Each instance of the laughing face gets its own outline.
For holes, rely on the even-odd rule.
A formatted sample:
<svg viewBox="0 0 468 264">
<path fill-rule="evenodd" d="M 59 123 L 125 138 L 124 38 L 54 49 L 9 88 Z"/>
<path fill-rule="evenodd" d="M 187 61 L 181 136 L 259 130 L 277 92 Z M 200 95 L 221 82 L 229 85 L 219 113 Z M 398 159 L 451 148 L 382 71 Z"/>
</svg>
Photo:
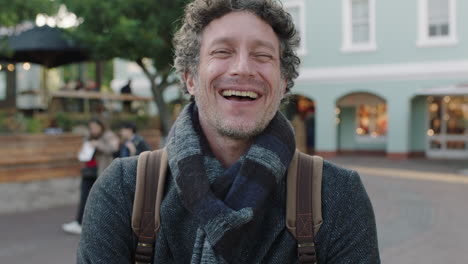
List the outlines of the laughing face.
<svg viewBox="0 0 468 264">
<path fill-rule="evenodd" d="M 250 139 L 263 131 L 277 112 L 281 101 L 285 93 L 286 81 L 281 78 L 279 41 L 272 27 L 253 14 L 246 12 L 233 12 L 213 21 L 203 30 L 198 72 L 196 76 L 186 74 L 186 82 L 189 93 L 194 96 L 199 110 L 199 117 L 201 125 L 205 133 L 238 139 Z"/>
</svg>

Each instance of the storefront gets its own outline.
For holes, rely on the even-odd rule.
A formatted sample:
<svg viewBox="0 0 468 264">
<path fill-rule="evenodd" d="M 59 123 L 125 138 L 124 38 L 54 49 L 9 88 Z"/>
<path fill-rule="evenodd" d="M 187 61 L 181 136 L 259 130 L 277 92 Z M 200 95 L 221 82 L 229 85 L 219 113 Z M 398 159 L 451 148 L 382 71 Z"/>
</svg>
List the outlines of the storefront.
<svg viewBox="0 0 468 264">
<path fill-rule="evenodd" d="M 468 158 L 468 85 L 457 85 L 459 86 L 444 87 L 431 89 L 426 91 L 428 103 L 428 121 L 426 154 L 428 157 L 441 158 Z"/>
<path fill-rule="evenodd" d="M 338 133 L 338 148 L 339 152 L 381 152 L 385 154 L 387 137 L 387 105 L 384 99 L 376 95 L 368 93 L 352 93 L 340 98 L 337 102 L 335 111 L 337 115 Z"/>
</svg>

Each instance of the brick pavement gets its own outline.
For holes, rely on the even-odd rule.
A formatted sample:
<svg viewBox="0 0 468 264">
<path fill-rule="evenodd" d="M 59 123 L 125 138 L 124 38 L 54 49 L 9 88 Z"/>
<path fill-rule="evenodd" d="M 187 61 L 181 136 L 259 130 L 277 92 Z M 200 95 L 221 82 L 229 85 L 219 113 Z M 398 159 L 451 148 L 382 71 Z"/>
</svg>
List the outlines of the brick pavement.
<svg viewBox="0 0 468 264">
<path fill-rule="evenodd" d="M 4 213 L 25 212 L 34 210 L 45 209 L 59 206 L 76 204 L 78 200 L 80 179 L 77 177 L 72 177 L 70 178 L 52 179 L 26 182 L 8 183 L 0 183 L 0 214 Z"/>
<path fill-rule="evenodd" d="M 468 162 L 461 160 L 434 160 L 422 158 L 418 158 L 405 160 L 390 160 L 384 157 L 360 156 L 341 156 L 331 159 L 330 161 L 347 168 L 355 170 L 362 174 L 366 174 L 376 176 L 381 176 L 405 179 L 420 180 L 425 180 L 439 182 L 455 183 L 468 184 Z"/>
<path fill-rule="evenodd" d="M 404 160 L 391 160 L 381 156 L 369 156 L 357 155 L 353 156 L 349 155 L 343 155 L 330 159 L 331 162 L 348 166 L 355 166 L 371 168 L 380 168 L 404 170 L 424 172 L 455 174 L 462 176 L 465 172 L 462 171 L 468 169 L 468 160 L 445 160 L 437 159 L 415 158 Z"/>
<path fill-rule="evenodd" d="M 76 212 L 76 206 L 62 206 L 54 208 L 37 210 L 28 212 L 10 213 L 0 214 L 0 263 L 19 264 L 27 263 L 44 264 L 69 264 L 76 263 L 76 251 L 79 240 L 79 236 L 71 235 L 67 234 L 61 230 L 61 225 L 65 222 L 72 220 Z"/>
<path fill-rule="evenodd" d="M 468 229 L 466 225 L 468 221 L 468 210 L 466 210 L 466 202 L 468 198 L 468 176 L 465 171 L 468 166 L 467 162 L 462 160 L 457 161 L 417 159 L 398 161 L 387 160 L 381 157 L 349 156 L 333 158 L 332 161 L 345 167 L 354 169 L 359 172 L 373 204 L 376 217 L 380 250 L 382 263 L 416 264 L 423 263 L 447 263 L 460 264 L 467 263 L 468 255 L 466 248 L 468 241 Z"/>
</svg>

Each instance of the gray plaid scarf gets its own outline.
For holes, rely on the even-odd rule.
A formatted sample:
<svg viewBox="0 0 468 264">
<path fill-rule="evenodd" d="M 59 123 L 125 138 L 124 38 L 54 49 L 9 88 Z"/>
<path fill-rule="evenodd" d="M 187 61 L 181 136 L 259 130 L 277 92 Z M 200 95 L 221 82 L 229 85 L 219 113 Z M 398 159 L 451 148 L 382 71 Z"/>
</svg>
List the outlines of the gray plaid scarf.
<svg viewBox="0 0 468 264">
<path fill-rule="evenodd" d="M 241 258 L 242 254 L 254 253 L 256 240 L 254 236 L 256 228 L 260 230 L 262 209 L 266 207 L 265 203 L 277 185 L 284 177 L 295 150 L 294 133 L 289 123 L 283 115 L 278 112 L 263 133 L 256 137 L 252 146 L 237 162 L 228 169 L 224 169 L 218 160 L 214 157 L 202 132 L 198 120 L 198 112 L 194 102 L 186 106 L 171 130 L 167 146 L 169 157 L 169 165 L 180 197 L 185 208 L 198 219 L 198 227 L 192 257 L 192 263 L 216 263 L 235 262 Z"/>
</svg>

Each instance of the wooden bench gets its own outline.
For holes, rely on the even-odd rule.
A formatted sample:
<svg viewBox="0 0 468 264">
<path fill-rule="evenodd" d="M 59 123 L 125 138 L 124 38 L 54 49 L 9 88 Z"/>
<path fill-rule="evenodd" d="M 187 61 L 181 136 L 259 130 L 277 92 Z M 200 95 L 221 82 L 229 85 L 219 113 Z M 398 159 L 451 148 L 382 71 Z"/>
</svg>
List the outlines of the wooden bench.
<svg viewBox="0 0 468 264">
<path fill-rule="evenodd" d="M 83 136 L 78 134 L 65 133 L 57 135 L 36 134 L 30 135 L 0 135 L 0 183 L 9 182 L 18 182 L 68 177 L 74 177 L 79 176 L 80 169 L 83 164 L 76 159 L 83 140 Z M 145 138 L 152 148 L 158 148 L 160 135 L 156 129 L 151 131 L 144 131 L 140 134 Z"/>
<path fill-rule="evenodd" d="M 0 182 L 13 182 L 37 180 L 65 177 L 79 176 L 81 165 L 76 157 L 82 143 L 83 136 L 77 134 L 65 133 L 66 134 L 54 135 L 39 134 L 5 135 L 0 136 L 0 172 Z"/>
</svg>

